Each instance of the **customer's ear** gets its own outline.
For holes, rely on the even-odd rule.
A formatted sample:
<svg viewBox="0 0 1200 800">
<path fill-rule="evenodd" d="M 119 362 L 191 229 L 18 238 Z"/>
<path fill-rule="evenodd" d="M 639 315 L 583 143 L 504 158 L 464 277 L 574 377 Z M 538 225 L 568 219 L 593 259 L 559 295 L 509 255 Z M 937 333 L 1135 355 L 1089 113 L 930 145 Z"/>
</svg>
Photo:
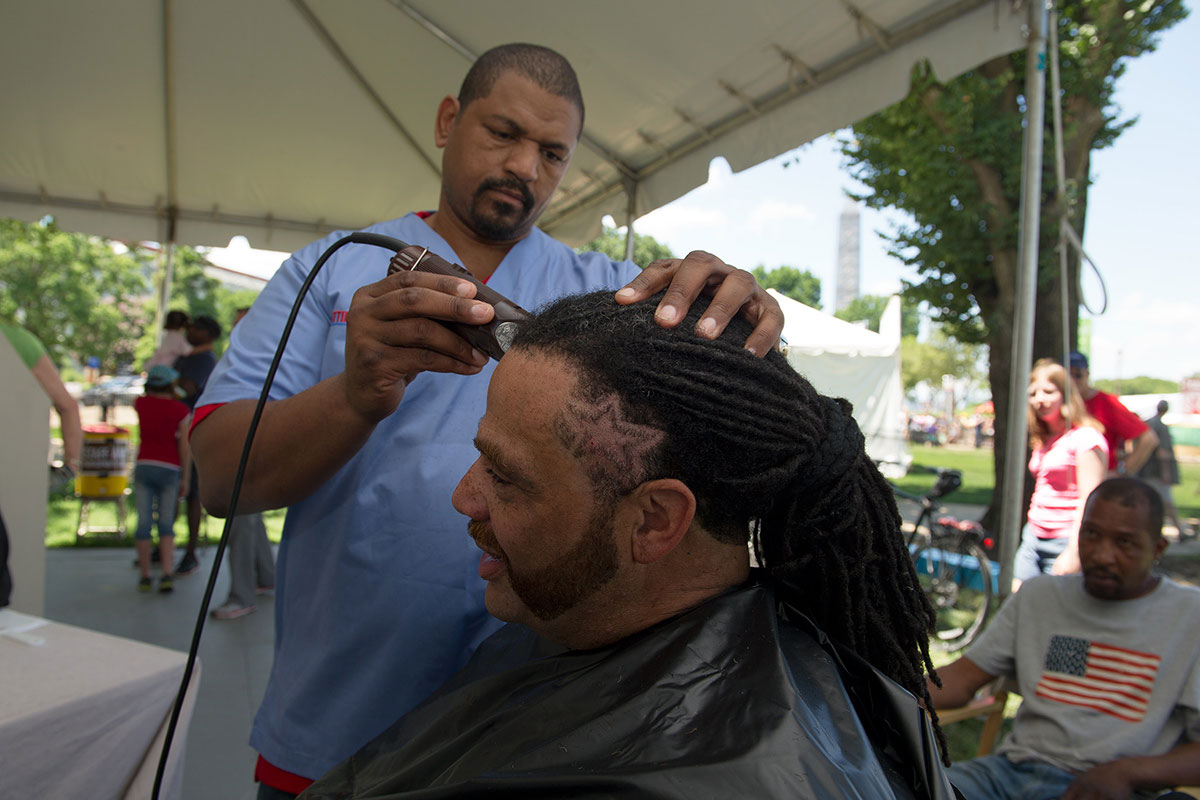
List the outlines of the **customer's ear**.
<svg viewBox="0 0 1200 800">
<path fill-rule="evenodd" d="M 627 496 L 622 503 L 632 525 L 631 555 L 636 563 L 649 564 L 660 560 L 676 549 L 691 526 L 695 516 L 696 499 L 686 484 L 676 479 L 656 479 L 642 484 Z"/>
</svg>

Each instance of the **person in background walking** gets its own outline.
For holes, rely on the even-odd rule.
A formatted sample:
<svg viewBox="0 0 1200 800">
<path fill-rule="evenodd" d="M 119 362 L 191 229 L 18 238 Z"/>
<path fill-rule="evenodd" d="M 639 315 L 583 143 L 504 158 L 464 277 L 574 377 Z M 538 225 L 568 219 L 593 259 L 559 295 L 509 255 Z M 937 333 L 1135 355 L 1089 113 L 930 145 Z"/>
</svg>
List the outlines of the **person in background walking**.
<svg viewBox="0 0 1200 800">
<path fill-rule="evenodd" d="M 255 597 L 274 590 L 275 574 L 273 555 L 261 512 L 235 516 L 231 524 L 228 546 L 230 581 L 230 592 L 224 604 L 212 610 L 211 614 L 216 619 L 224 620 L 235 619 L 256 611 Z M 250 308 L 239 308 L 235 313 L 230 333 L 248 312 Z"/>
<path fill-rule="evenodd" d="M 163 365 L 156 365 L 149 370 L 143 395 L 135 400 L 134 407 L 139 419 L 140 443 L 134 473 L 135 500 L 138 520 L 134 536 L 140 577 L 138 587 L 141 592 L 151 592 L 151 530 L 154 525 L 156 512 L 162 575 L 159 584 L 159 592 L 166 593 L 173 591 L 172 561 L 174 553 L 174 524 L 178 499 L 190 477 L 190 458 L 186 434 L 190 423 L 190 409 L 175 396 L 176 369 Z"/>
<path fill-rule="evenodd" d="M 151 357 L 147 361 L 143 369 L 148 370 L 157 365 L 173 366 L 176 360 L 191 353 L 193 347 L 187 342 L 186 331 L 190 323 L 190 319 L 187 313 L 181 310 L 172 310 L 167 313 L 163 326 L 165 331 L 161 342 Z"/>
<path fill-rule="evenodd" d="M 1170 409 L 1167 400 L 1160 400 L 1156 407 L 1156 415 L 1143 420 L 1159 439 L 1155 451 L 1138 473 L 1138 477 L 1142 478 L 1158 492 L 1163 501 L 1165 517 L 1176 527 L 1180 541 L 1197 536 L 1197 530 L 1190 531 L 1182 520 L 1173 500 L 1171 486 L 1180 483 L 1179 470 L 1170 430 L 1163 420 L 1164 415 Z"/>
<path fill-rule="evenodd" d="M 1014 590 L 1024 581 L 1041 574 L 1071 574 L 1079 571 L 1077 537 L 1086 499 L 1105 477 L 1108 452 L 1101 426 L 1086 411 L 1079 393 L 1072 393 L 1067 401 L 1067 373 L 1061 365 L 1051 359 L 1041 359 L 1033 366 L 1028 387 L 1028 424 L 1031 455 L 1029 469 L 1036 481 L 1021 542 L 1014 564 Z"/>
<path fill-rule="evenodd" d="M 206 315 L 199 315 L 190 322 L 187 329 L 187 339 L 192 348 L 192 352 L 175 360 L 174 367 L 179 373 L 178 382 L 183 391 L 182 400 L 192 410 L 218 361 L 212 346 L 221 335 L 222 329 L 215 319 Z M 194 467 L 191 471 L 190 483 L 186 483 L 187 514 L 189 533 L 185 554 L 174 572 L 182 577 L 194 573 L 199 567 L 196 551 L 203 509 L 200 501 L 197 475 Z"/>
<path fill-rule="evenodd" d="M 37 337 L 16 324 L 0 322 L 0 335 L 10 343 L 19 357 L 45 392 L 59 416 L 64 453 L 64 461 L 61 468 L 56 468 L 52 477 L 52 485 L 65 486 L 70 483 L 79 469 L 82 449 L 82 430 L 78 403 L 68 392 L 57 370 L 47 354 L 45 348 Z M 0 520 L 0 607 L 8 606 L 13 586 L 8 567 L 9 539 L 1 517 Z"/>
</svg>

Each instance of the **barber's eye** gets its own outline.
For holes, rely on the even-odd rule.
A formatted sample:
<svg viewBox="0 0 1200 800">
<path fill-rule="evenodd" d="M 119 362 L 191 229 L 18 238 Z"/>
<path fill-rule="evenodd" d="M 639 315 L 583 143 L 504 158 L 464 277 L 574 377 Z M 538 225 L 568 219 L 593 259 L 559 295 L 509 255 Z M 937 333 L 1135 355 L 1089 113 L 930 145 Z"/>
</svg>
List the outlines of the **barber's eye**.
<svg viewBox="0 0 1200 800">
<path fill-rule="evenodd" d="M 492 483 L 496 486 L 506 486 L 511 483 L 503 478 L 491 468 L 486 468 L 485 471 Z"/>
<path fill-rule="evenodd" d="M 564 159 L 556 151 L 546 150 L 543 153 L 545 158 L 555 164 L 562 163 Z"/>
</svg>

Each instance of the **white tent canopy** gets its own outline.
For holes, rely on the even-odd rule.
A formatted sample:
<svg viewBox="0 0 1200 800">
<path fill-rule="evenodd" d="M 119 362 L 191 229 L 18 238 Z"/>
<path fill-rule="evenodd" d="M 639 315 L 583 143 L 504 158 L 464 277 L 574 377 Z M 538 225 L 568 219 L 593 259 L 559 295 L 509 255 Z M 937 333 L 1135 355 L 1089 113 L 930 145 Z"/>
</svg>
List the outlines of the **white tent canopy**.
<svg viewBox="0 0 1200 800">
<path fill-rule="evenodd" d="M 900 365 L 900 298 L 894 295 L 889 301 L 881 318 L 880 334 L 833 317 L 776 292 L 768 290 L 780 304 L 785 317 L 783 337 L 787 342 L 783 349 L 789 363 L 821 393 L 850 400 L 854 408 L 853 415 L 865 437 L 868 454 L 879 463 L 885 474 L 896 476 L 904 474 L 911 459 L 907 450 Z"/>
<path fill-rule="evenodd" d="M 1026 10 L 1014 11 L 1012 0 L 777 0 L 572 3 L 520 0 L 489 4 L 466 0 L 131 0 L 7 0 L 0 8 L 0 103 L 0 215 L 31 219 L 52 213 L 64 228 L 118 237 L 222 246 L 239 233 L 257 247 L 289 251 L 335 228 L 354 228 L 438 203 L 440 156 L 432 141 L 432 114 L 442 96 L 454 93 L 473 56 L 500 42 L 533 40 L 563 52 L 577 68 L 588 105 L 584 141 L 542 227 L 571 242 L 593 235 L 604 213 L 623 220 L 667 203 L 706 180 L 709 161 L 720 154 L 738 171 L 870 114 L 905 95 L 911 65 L 928 57 L 940 77 L 949 78 L 998 54 L 1022 48 Z"/>
</svg>

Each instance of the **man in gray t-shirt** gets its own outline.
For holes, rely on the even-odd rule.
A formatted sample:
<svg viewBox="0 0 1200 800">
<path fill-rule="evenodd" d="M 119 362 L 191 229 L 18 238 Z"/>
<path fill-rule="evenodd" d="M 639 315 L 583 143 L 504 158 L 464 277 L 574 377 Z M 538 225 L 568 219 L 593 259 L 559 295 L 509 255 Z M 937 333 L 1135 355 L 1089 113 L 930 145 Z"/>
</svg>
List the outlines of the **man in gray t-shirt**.
<svg viewBox="0 0 1200 800">
<path fill-rule="evenodd" d="M 1015 680 L 1023 700 L 1010 733 L 995 754 L 953 765 L 950 781 L 971 800 L 1006 800 L 1010 798 L 1126 798 L 1163 787 L 1200 783 L 1200 590 L 1179 585 L 1152 572 L 1167 543 L 1161 534 L 1163 509 L 1158 493 L 1142 481 L 1122 477 L 1103 481 L 1088 498 L 1078 538 L 1083 575 L 1039 577 L 1027 583 L 1006 602 L 980 640 L 961 658 L 938 671 L 944 687 L 929 686 L 935 707 L 948 708 L 965 705 L 980 687 L 1000 676 Z"/>
</svg>

